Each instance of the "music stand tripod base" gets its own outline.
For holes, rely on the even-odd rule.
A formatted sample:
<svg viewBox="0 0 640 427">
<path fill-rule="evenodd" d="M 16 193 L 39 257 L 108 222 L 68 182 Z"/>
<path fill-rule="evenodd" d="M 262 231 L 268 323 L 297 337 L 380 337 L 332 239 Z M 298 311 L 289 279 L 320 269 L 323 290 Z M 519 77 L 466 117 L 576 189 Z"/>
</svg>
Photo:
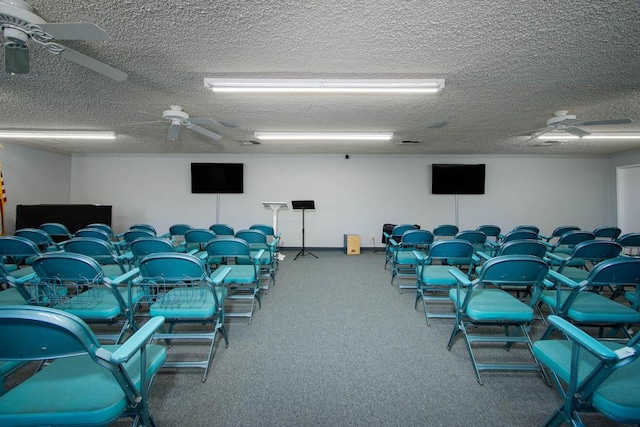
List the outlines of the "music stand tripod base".
<svg viewBox="0 0 640 427">
<path fill-rule="evenodd" d="M 299 200 L 297 201 L 292 201 L 292 208 L 295 210 L 302 210 L 302 247 L 295 257 L 294 262 L 300 256 L 310 255 L 316 258 L 319 258 L 315 254 L 305 249 L 305 211 L 308 209 L 315 209 L 315 204 L 313 200 Z"/>
</svg>

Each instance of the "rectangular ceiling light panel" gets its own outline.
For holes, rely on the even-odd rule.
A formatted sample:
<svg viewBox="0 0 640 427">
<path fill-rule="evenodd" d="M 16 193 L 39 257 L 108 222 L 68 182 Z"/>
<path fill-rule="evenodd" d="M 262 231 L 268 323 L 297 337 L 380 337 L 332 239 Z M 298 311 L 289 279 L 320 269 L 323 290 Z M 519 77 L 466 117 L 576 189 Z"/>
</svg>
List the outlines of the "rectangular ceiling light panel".
<svg viewBox="0 0 640 427">
<path fill-rule="evenodd" d="M 563 133 L 555 132 L 551 132 L 540 135 L 536 138 L 539 140 L 563 140 L 586 139 L 640 139 L 640 134 L 636 133 L 626 133 L 604 134 L 591 134 L 580 137 L 580 136 L 564 132 Z"/>
<path fill-rule="evenodd" d="M 444 79 L 321 79 L 250 79 L 204 78 L 204 86 L 215 92 L 275 93 L 419 93 L 436 93 L 443 89 L 445 84 Z"/>
<path fill-rule="evenodd" d="M 40 139 L 115 139 L 116 135 L 115 132 L 92 131 L 52 131 L 44 130 L 38 131 L 4 130 L 0 130 L 0 138 Z"/>
<path fill-rule="evenodd" d="M 279 140 L 283 141 L 288 140 L 293 140 L 297 141 L 304 140 L 340 140 L 387 141 L 393 138 L 393 132 L 255 132 L 254 137 L 259 140 Z"/>
</svg>

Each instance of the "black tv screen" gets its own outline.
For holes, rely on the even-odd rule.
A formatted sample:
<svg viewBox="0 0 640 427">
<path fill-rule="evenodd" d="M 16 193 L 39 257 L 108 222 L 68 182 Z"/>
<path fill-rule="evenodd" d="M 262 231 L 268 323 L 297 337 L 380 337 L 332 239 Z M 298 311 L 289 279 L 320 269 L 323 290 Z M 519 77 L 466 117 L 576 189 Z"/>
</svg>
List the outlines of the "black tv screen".
<svg viewBox="0 0 640 427">
<path fill-rule="evenodd" d="M 432 164 L 432 173 L 431 178 L 432 194 L 485 194 L 485 164 Z"/>
<path fill-rule="evenodd" d="M 243 164 L 239 163 L 191 163 L 191 193 L 244 193 L 243 182 Z"/>
</svg>

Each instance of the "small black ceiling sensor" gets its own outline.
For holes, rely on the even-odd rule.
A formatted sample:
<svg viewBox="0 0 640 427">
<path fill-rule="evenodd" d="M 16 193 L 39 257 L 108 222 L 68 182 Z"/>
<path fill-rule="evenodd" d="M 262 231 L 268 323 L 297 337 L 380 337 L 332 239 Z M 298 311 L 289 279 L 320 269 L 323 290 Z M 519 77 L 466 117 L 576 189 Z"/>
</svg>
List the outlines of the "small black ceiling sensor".
<svg viewBox="0 0 640 427">
<path fill-rule="evenodd" d="M 350 157 L 347 153 L 345 156 L 345 159 L 349 159 Z"/>
</svg>

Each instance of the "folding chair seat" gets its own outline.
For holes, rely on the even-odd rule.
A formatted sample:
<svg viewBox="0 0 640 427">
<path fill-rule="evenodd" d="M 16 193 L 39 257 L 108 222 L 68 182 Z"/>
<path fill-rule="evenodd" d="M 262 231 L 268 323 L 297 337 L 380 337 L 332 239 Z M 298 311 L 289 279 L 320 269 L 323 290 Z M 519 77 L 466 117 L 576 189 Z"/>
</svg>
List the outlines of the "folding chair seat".
<svg viewBox="0 0 640 427">
<path fill-rule="evenodd" d="M 393 240 L 397 243 L 399 243 L 404 232 L 411 230 L 417 229 L 416 225 L 408 224 L 401 224 L 393 227 L 390 233 L 386 232 L 382 232 L 384 237 L 386 246 L 385 249 L 385 270 L 392 259 L 392 255 L 391 240 Z"/>
<path fill-rule="evenodd" d="M 159 333 L 154 334 L 154 340 L 163 340 L 170 345 L 173 340 L 203 340 L 209 342 L 207 357 L 201 360 L 193 360 L 193 356 L 188 360 L 170 360 L 164 364 L 168 368 L 198 368 L 204 370 L 202 382 L 206 381 L 219 331 L 228 347 L 228 337 L 224 323 L 225 319 L 224 301 L 228 292 L 222 285 L 223 281 L 230 269 L 224 268 L 210 276 L 203 261 L 191 254 L 179 253 L 154 253 L 142 259 L 139 265 L 139 275 L 134 279 L 133 286 L 141 288 L 144 292 L 146 301 L 149 305 L 149 316 L 163 318 L 168 325 L 168 329 L 162 327 Z M 204 330 L 200 327 L 189 330 L 185 329 L 184 324 L 209 326 Z"/>
<path fill-rule="evenodd" d="M 547 383 L 548 381 L 540 365 L 531 352 L 532 343 L 529 334 L 530 325 L 534 318 L 533 306 L 536 302 L 539 291 L 533 291 L 531 301 L 527 304 L 500 288 L 500 286 L 528 286 L 532 288 L 540 288 L 545 281 L 549 267 L 541 258 L 530 256 L 507 255 L 493 258 L 484 264 L 477 278 L 472 281 L 458 270 L 451 270 L 451 274 L 456 278 L 457 286 L 449 291 L 449 296 L 456 308 L 456 322 L 446 349 L 451 349 L 459 332 L 463 334 L 477 380 L 482 385 L 480 371 L 488 370 L 501 371 L 539 371 Z M 533 359 L 532 363 L 497 362 L 489 363 L 478 362 L 474 353 L 474 343 L 494 343 L 494 342 L 505 343 L 505 350 L 511 350 L 514 344 L 522 342 Z M 482 333 L 480 328 L 488 326 L 487 333 Z M 504 331 L 499 335 L 497 331 Z"/>
<path fill-rule="evenodd" d="M 259 229 L 237 230 L 235 237 L 245 240 L 249 244 L 251 251 L 251 255 L 255 258 L 259 250 L 264 250 L 262 257 L 259 259 L 260 263 L 260 272 L 262 279 L 266 279 L 266 283 L 262 280 L 259 288 L 268 292 L 270 285 L 275 285 L 276 259 L 276 247 L 277 243 L 274 239 L 269 242 L 265 233 Z M 239 264 L 253 264 L 253 260 L 241 258 L 237 260 Z"/>
<path fill-rule="evenodd" d="M 260 263 L 265 251 L 261 249 L 252 255 L 250 246 L 244 239 L 234 238 L 220 238 L 212 240 L 206 247 L 206 252 L 203 256 L 207 265 L 215 274 L 220 269 L 230 266 L 231 270 L 226 277 L 224 283 L 229 292 L 227 299 L 231 304 L 226 314 L 227 317 L 234 317 L 248 318 L 251 323 L 256 303 L 261 308 L 260 291 Z M 242 312 L 238 305 L 242 303 L 243 307 L 248 302 L 248 310 Z M 224 260 L 225 265 L 215 267 L 220 259 Z"/>
<path fill-rule="evenodd" d="M 451 239 L 434 242 L 429 249 L 427 254 L 417 251 L 413 252 L 418 260 L 417 270 L 416 297 L 413 308 L 417 310 L 417 304 L 421 299 L 428 327 L 430 318 L 454 318 L 455 314 L 451 312 L 430 312 L 430 303 L 446 303 L 448 307 L 450 303 L 449 293 L 450 289 L 456 286 L 456 278 L 449 272 L 453 269 L 470 278 L 473 271 L 472 267 L 474 254 L 474 247 L 469 241 Z M 448 259 L 454 259 L 459 263 L 456 267 L 448 264 Z M 467 268 L 467 273 L 462 272 L 463 263 Z"/>
<path fill-rule="evenodd" d="M 615 241 L 623 247 L 623 254 L 633 257 L 640 257 L 640 233 L 628 233 L 619 237 L 619 238 Z"/>
<path fill-rule="evenodd" d="M 593 268 L 584 280 L 577 282 L 553 270 L 549 270 L 549 276 L 555 283 L 555 288 L 544 290 L 539 300 L 548 306 L 552 314 L 557 315 L 583 327 L 598 327 L 598 336 L 603 337 L 604 328 L 610 328 L 609 338 L 613 338 L 618 332 L 622 332 L 625 338 L 630 338 L 628 327 L 640 323 L 640 313 L 633 308 L 610 299 L 598 293 L 604 288 L 624 286 L 634 286 L 637 290 L 640 285 L 640 259 L 632 258 L 615 258 L 602 261 Z"/>
<path fill-rule="evenodd" d="M 22 237 L 30 240 L 35 243 L 38 248 L 41 252 L 52 252 L 61 250 L 60 246 L 54 242 L 53 238 L 46 232 L 38 228 L 23 228 L 15 231 L 14 236 Z"/>
<path fill-rule="evenodd" d="M 418 263 L 418 259 L 413 251 L 417 250 L 426 253 L 434 240 L 433 234 L 427 230 L 412 229 L 404 232 L 399 243 L 391 239 L 392 264 L 391 269 L 391 284 L 393 285 L 395 279 L 401 293 L 403 289 L 416 289 L 416 271 Z M 410 283 L 406 282 L 410 279 Z"/>
<path fill-rule="evenodd" d="M 596 239 L 600 239 L 616 241 L 621 233 L 621 229 L 615 226 L 602 226 L 594 229 L 593 234 L 595 235 Z"/>
<path fill-rule="evenodd" d="M 0 262 L 0 283 L 5 287 L 0 286 L 0 305 L 26 305 L 30 303 L 34 303 L 35 299 L 32 294 L 34 291 L 33 286 L 27 285 L 36 275 L 32 271 L 30 274 L 13 276 L 13 274 L 22 270 L 16 270 L 9 272 Z"/>
<path fill-rule="evenodd" d="M 9 360 L 11 361 L 4 361 L 0 360 L 0 396 L 2 396 L 6 391 L 4 387 L 4 379 L 15 371 L 24 366 L 29 362 Z"/>
<path fill-rule="evenodd" d="M 43 231 L 49 234 L 54 241 L 54 242 L 59 243 L 71 239 L 73 235 L 64 224 L 58 223 L 50 223 L 42 223 L 38 228 Z"/>
<path fill-rule="evenodd" d="M 87 325 L 76 316 L 51 308 L 26 306 L 22 307 L 0 307 L 0 361 L 7 362 L 51 361 L 45 367 L 4 394 L 0 396 L 0 426 L 27 426 L 44 425 L 67 426 L 109 426 L 123 417 L 134 419 L 134 424 L 155 425 L 149 411 L 148 397 L 153 378 L 166 359 L 164 347 L 155 345 L 147 345 L 148 340 L 163 322 L 162 318 L 151 319 L 124 344 L 117 346 L 102 346 Z"/>
<path fill-rule="evenodd" d="M 551 314 L 547 319 L 551 325 L 545 334 L 544 338 L 533 343 L 533 351 L 538 360 L 551 371 L 553 379 L 562 401 L 545 423 L 546 426 L 558 426 L 565 422 L 571 425 L 584 425 L 579 413 L 597 411 L 614 422 L 624 424 L 640 424 L 640 396 L 638 392 L 638 383 L 640 383 L 640 334 L 636 335 L 632 340 L 625 345 L 608 341 L 599 341 L 564 319 Z M 550 339 L 551 333 L 556 330 L 562 333 L 562 339 Z"/>
<path fill-rule="evenodd" d="M 432 232 L 434 236 L 434 240 L 436 241 L 440 240 L 453 239 L 455 235 L 459 232 L 458 226 L 451 224 L 442 224 L 435 227 Z"/>
<path fill-rule="evenodd" d="M 121 341 L 128 329 L 135 331 L 137 327 L 133 319 L 133 312 L 132 308 L 139 298 L 136 290 L 130 291 L 128 284 L 136 273 L 135 269 L 115 278 L 110 279 L 106 277 L 100 265 L 92 258 L 83 254 L 61 252 L 42 255 L 33 261 L 33 269 L 37 276 L 33 283 L 37 289 L 36 293 L 37 303 L 45 304 L 78 316 L 85 322 L 106 325 L 122 325 L 117 333 L 106 333 L 99 335 L 102 340 L 111 340 L 117 343 Z"/>
<path fill-rule="evenodd" d="M 580 227 L 573 225 L 566 225 L 562 226 L 556 227 L 550 235 L 539 235 L 540 239 L 545 241 L 550 244 L 552 240 L 556 240 L 560 238 L 564 234 L 570 231 L 579 231 Z"/>
<path fill-rule="evenodd" d="M 216 236 L 223 237 L 233 237 L 235 234 L 234 228 L 231 226 L 227 224 L 223 224 L 217 223 L 219 224 L 212 224 L 209 228 L 209 230 L 213 231 L 216 235 Z"/>
</svg>

